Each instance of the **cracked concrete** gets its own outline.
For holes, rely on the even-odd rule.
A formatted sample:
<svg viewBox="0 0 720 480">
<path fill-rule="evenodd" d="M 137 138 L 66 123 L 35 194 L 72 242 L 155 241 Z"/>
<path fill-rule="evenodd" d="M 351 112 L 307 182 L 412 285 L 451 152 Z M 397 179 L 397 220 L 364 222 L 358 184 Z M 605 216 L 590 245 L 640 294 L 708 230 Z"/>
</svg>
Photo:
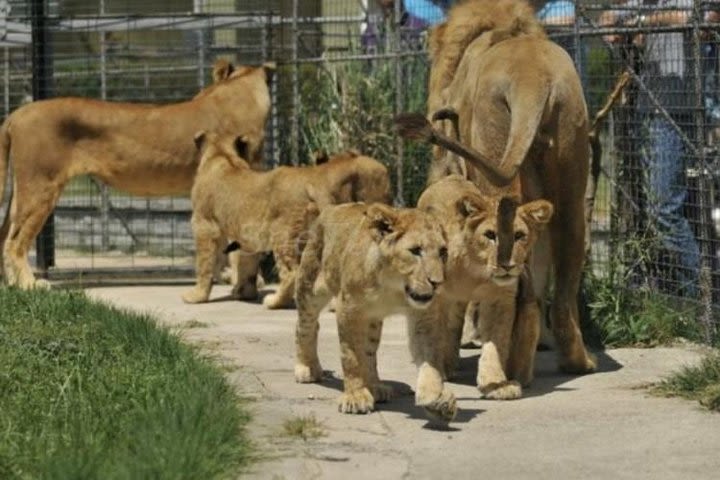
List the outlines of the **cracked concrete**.
<svg viewBox="0 0 720 480">
<path fill-rule="evenodd" d="M 242 477 L 254 479 L 432 479 L 445 478 L 544 479 L 576 478 L 651 479 L 715 479 L 720 471 L 720 416 L 703 410 L 695 402 L 649 396 L 643 386 L 702 357 L 700 347 L 611 350 L 599 353 L 600 372 L 581 377 L 558 374 L 551 351 L 538 353 L 535 382 L 520 400 L 505 402 L 481 400 L 474 385 L 477 350 L 464 350 L 459 378 L 451 384 L 460 408 L 457 418 L 446 430 L 433 430 L 420 409 L 414 407 L 411 394 L 377 406 L 379 411 L 366 415 L 344 415 L 337 412 L 335 401 L 342 387 L 337 335 L 333 314 L 322 314 L 319 347 L 322 366 L 332 373 L 320 384 L 296 384 L 293 379 L 295 310 L 269 311 L 260 305 L 228 300 L 229 287 L 215 286 L 210 304 L 184 305 L 179 298 L 187 285 L 108 287 L 88 289 L 89 295 L 123 307 L 152 313 L 168 325 L 180 327 L 187 341 L 200 343 L 221 358 L 229 379 L 250 402 L 253 419 L 248 429 L 261 457 Z M 415 370 L 407 350 L 404 320 L 394 318 L 387 320 L 379 353 L 380 377 L 404 391 L 415 385 Z M 283 423 L 290 418 L 313 415 L 322 423 L 325 436 L 306 441 L 283 434 Z"/>
</svg>

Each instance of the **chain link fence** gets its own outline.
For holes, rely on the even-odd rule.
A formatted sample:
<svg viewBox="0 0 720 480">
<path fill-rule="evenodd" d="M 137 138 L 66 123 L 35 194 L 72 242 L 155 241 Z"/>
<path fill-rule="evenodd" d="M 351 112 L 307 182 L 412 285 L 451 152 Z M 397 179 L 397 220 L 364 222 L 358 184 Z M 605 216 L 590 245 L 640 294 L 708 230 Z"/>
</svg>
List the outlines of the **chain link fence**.
<svg viewBox="0 0 720 480">
<path fill-rule="evenodd" d="M 427 27 L 441 20 L 450 0 L 149 0 L 0 1 L 0 38 L 5 114 L 36 96 L 85 96 L 113 100 L 165 103 L 188 99 L 209 82 L 212 63 L 219 58 L 252 65 L 271 59 L 279 65 L 272 87 L 274 103 L 266 138 L 266 166 L 312 163 L 314 152 L 355 148 L 384 162 L 391 169 L 397 204 L 412 205 L 424 186 L 430 154 L 426 147 L 399 141 L 391 122 L 398 111 L 425 111 L 428 64 L 426 48 Z M 591 117 L 601 107 L 623 71 L 632 78 L 599 130 L 603 150 L 593 212 L 592 273 L 616 286 L 664 293 L 678 309 L 690 304 L 703 323 L 707 339 L 717 328 L 720 282 L 718 263 L 718 128 L 720 121 L 720 84 L 718 80 L 718 2 L 693 0 L 601 1 L 532 1 L 551 37 L 572 56 L 582 79 Z M 155 199 L 134 197 L 108 189 L 92 178 L 79 178 L 66 188 L 51 225 L 38 243 L 37 264 L 48 269 L 51 278 L 84 275 L 189 274 L 192 270 L 193 245 L 189 223 L 190 206 L 188 197 Z M 46 39 L 41 50 L 32 39 Z"/>
</svg>

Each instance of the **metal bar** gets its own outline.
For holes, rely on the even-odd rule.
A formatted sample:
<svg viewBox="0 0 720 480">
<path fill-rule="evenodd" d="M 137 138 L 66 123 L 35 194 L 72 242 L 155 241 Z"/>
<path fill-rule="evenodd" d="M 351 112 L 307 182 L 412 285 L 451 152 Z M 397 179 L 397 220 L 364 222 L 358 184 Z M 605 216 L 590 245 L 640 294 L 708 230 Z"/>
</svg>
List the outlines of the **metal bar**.
<svg viewBox="0 0 720 480">
<path fill-rule="evenodd" d="M 394 23 L 395 29 L 393 54 L 395 55 L 395 116 L 403 111 L 403 94 L 404 90 L 402 66 L 400 54 L 402 47 L 402 15 L 401 2 L 396 1 L 394 4 Z M 404 180 L 403 169 L 404 163 L 403 159 L 404 155 L 404 141 L 398 134 L 396 137 L 396 147 L 397 155 L 395 160 L 396 178 L 396 194 L 394 202 L 397 206 L 404 206 Z"/>
<path fill-rule="evenodd" d="M 34 101 L 52 97 L 52 60 L 48 27 L 47 22 L 45 0 L 31 0 L 32 48 L 32 93 Z M 36 240 L 36 265 L 43 275 L 47 276 L 47 270 L 55 265 L 54 250 L 54 222 L 53 213 L 50 213 L 41 231 Z"/>
<path fill-rule="evenodd" d="M 290 158 L 292 165 L 299 166 L 299 120 L 300 110 L 299 69 L 298 54 L 299 46 L 298 5 L 299 0 L 293 0 L 292 7 L 291 59 L 292 69 L 292 97 L 291 101 L 292 105 Z"/>
<path fill-rule="evenodd" d="M 101 199 L 101 204 L 100 208 L 101 214 L 101 247 L 102 251 L 108 251 L 110 242 L 109 239 L 109 193 L 107 185 L 103 184 L 99 184 L 99 188 Z M 99 32 L 100 64 L 100 91 L 102 100 L 107 100 L 107 76 L 106 72 L 107 64 L 107 55 L 106 32 Z M 99 5 L 99 12 L 101 16 L 105 14 L 105 0 L 100 0 Z"/>
</svg>

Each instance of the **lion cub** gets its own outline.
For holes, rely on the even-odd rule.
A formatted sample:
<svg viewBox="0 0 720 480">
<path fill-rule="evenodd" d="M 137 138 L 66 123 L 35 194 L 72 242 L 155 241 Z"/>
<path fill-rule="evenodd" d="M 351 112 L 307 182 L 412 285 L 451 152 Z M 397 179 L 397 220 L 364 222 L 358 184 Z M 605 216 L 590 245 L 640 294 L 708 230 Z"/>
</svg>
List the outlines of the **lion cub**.
<svg viewBox="0 0 720 480">
<path fill-rule="evenodd" d="M 296 270 L 306 230 L 321 208 L 327 204 L 347 201 L 355 194 L 389 200 L 389 185 L 386 168 L 371 158 L 358 156 L 316 167 L 281 167 L 265 172 L 253 171 L 246 162 L 247 145 L 242 138 L 218 137 L 215 133 L 202 133 L 197 135 L 195 140 L 201 159 L 191 193 L 193 212 L 191 221 L 196 247 L 196 286 L 181 296 L 186 303 L 204 302 L 209 298 L 217 255 L 227 239 L 238 245 L 241 255 L 250 258 L 257 253 L 273 251 L 276 259 L 281 283 L 275 294 L 266 296 L 263 303 L 270 308 L 280 308 L 292 304 Z M 357 171 L 367 169 L 367 163 L 372 163 L 372 174 L 361 175 Z M 376 180 L 369 186 L 369 178 Z"/>
<path fill-rule="evenodd" d="M 468 302 L 475 302 L 479 317 L 479 331 L 483 346 L 478 366 L 477 386 L 486 398 L 508 399 L 521 397 L 521 385 L 526 385 L 532 380 L 534 356 L 540 328 L 540 311 L 526 264 L 539 234 L 552 217 L 553 206 L 545 200 L 537 200 L 520 205 L 509 197 L 482 195 L 474 184 L 455 174 L 438 181 L 427 188 L 418 201 L 418 208 L 431 214 L 442 224 L 448 236 L 448 257 L 445 287 L 431 308 L 419 314 L 410 333 L 415 362 L 422 365 L 430 354 L 443 357 L 433 361 L 442 365 L 442 369 L 425 375 L 435 383 L 422 387 L 438 396 L 442 389 L 442 380 L 452 374 L 457 358 L 464 316 Z"/>
<path fill-rule="evenodd" d="M 326 207 L 311 229 L 307 245 L 302 255 L 296 283 L 296 301 L 298 309 L 295 379 L 302 383 L 320 381 L 322 372 L 317 353 L 318 315 L 334 295 L 337 299 L 336 312 L 344 378 L 344 392 L 339 400 L 339 411 L 346 413 L 365 413 L 374 409 L 374 403 L 387 400 L 392 394 L 391 389 L 380 382 L 377 370 L 376 353 L 380 339 L 383 320 L 388 315 L 425 310 L 430 306 L 444 278 L 444 265 L 447 255 L 445 235 L 440 225 L 430 215 L 417 209 L 397 209 L 377 203 L 370 205 L 358 203 Z M 443 405 L 435 405 L 436 409 L 455 413 L 455 400 L 452 394 L 445 396 Z"/>
</svg>

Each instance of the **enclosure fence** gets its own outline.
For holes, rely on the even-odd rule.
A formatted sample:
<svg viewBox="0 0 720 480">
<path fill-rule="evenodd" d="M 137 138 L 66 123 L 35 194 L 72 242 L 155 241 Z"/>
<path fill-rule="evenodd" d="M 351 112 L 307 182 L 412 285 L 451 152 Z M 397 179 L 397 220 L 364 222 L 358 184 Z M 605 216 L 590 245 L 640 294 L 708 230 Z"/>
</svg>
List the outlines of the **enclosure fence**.
<svg viewBox="0 0 720 480">
<path fill-rule="evenodd" d="M 424 111 L 428 69 L 427 28 L 451 1 L 306 0 L 119 0 L 0 1 L 0 44 L 3 61 L 3 100 L 5 115 L 26 101 L 55 96 L 83 96 L 118 101 L 163 103 L 187 100 L 209 83 L 212 63 L 221 57 L 242 65 L 274 60 L 279 66 L 272 84 L 273 108 L 267 128 L 265 159 L 268 166 L 312 163 L 316 151 L 334 152 L 354 148 L 383 162 L 391 169 L 396 204 L 413 205 L 425 184 L 430 154 L 428 147 L 400 141 L 393 128 L 393 116 L 402 111 Z M 612 280 L 619 287 L 662 292 L 681 310 L 691 308 L 701 320 L 707 339 L 717 331 L 720 302 L 718 168 L 717 138 L 720 119 L 720 83 L 718 79 L 718 1 L 579 1 L 533 2 L 552 39 L 568 51 L 580 73 L 591 117 L 603 104 L 622 72 L 632 79 L 599 129 L 603 149 L 593 215 L 591 274 Z M 190 275 L 193 255 L 189 198 L 138 198 L 107 188 L 94 178 L 78 178 L 67 187 L 35 250 L 36 265 L 51 278 Z M 426 13 L 417 9 L 422 2 L 428 5 Z"/>
</svg>

